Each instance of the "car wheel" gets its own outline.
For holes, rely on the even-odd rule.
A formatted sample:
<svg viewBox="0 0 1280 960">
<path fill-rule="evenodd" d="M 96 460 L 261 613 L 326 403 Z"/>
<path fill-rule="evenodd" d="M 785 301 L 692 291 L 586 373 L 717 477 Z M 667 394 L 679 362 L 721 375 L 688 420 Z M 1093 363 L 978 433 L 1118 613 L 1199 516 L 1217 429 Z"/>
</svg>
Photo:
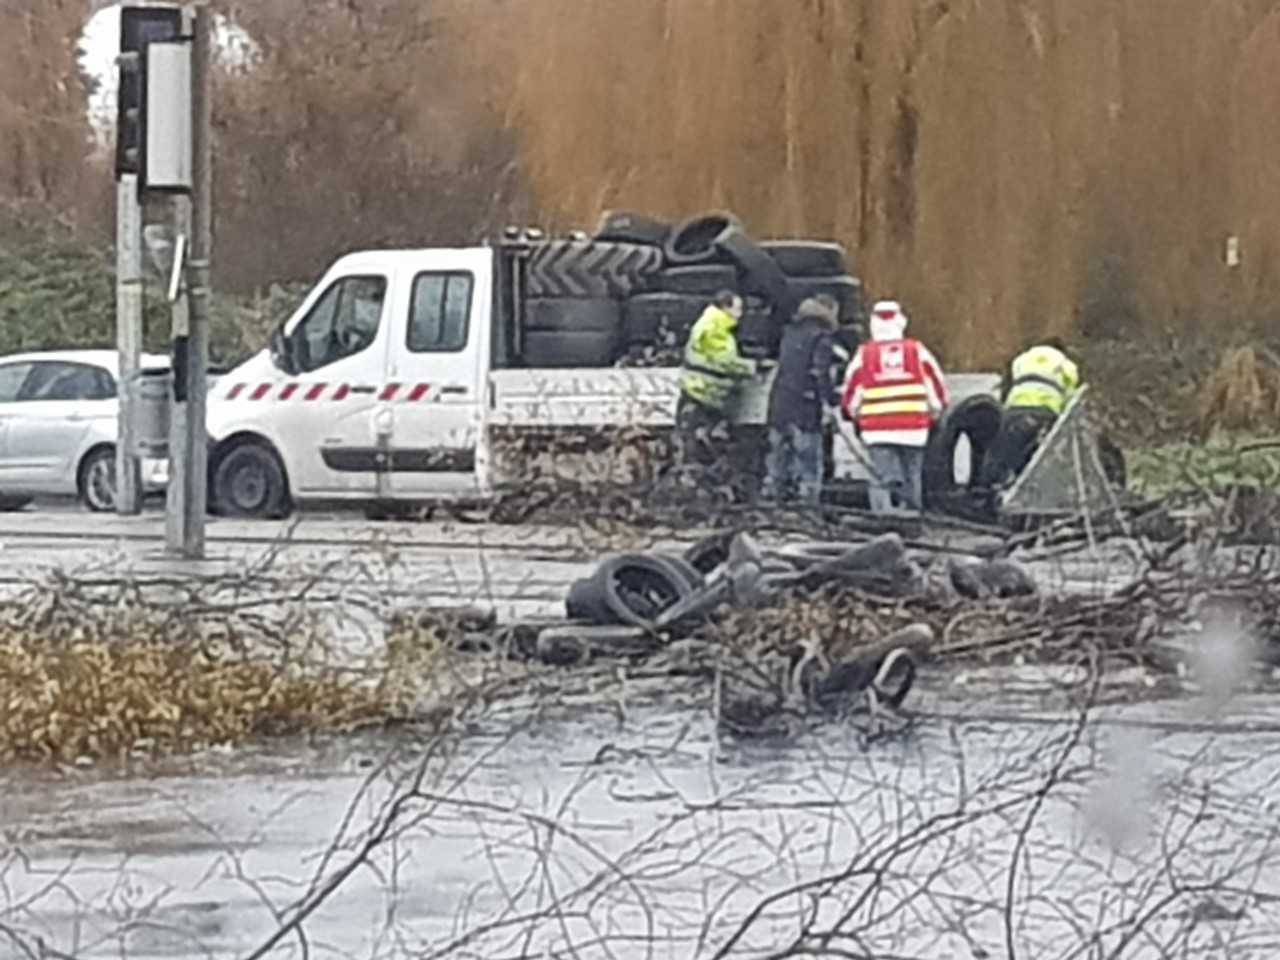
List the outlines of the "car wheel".
<svg viewBox="0 0 1280 960">
<path fill-rule="evenodd" d="M 265 519 L 282 517 L 287 513 L 288 491 L 283 468 L 277 456 L 270 448 L 258 443 L 245 443 L 234 448 L 222 458 L 215 473 L 214 490 L 216 499 L 222 513 L 232 517 Z"/>
<path fill-rule="evenodd" d="M 15 496 L 8 496 L 0 495 L 0 513 L 5 512 L 14 512 L 22 509 L 33 501 L 31 497 Z"/>
<path fill-rule="evenodd" d="M 115 510 L 117 483 L 115 450 L 111 448 L 101 447 L 90 452 L 81 464 L 78 476 L 78 487 L 79 499 L 91 512 L 109 512 Z"/>
</svg>

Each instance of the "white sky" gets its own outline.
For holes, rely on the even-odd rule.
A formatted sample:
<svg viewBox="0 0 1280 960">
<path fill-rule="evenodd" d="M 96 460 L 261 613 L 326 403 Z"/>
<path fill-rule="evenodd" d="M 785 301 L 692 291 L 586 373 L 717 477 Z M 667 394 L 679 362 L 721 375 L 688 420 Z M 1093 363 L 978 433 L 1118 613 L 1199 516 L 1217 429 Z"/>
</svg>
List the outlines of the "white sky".
<svg viewBox="0 0 1280 960">
<path fill-rule="evenodd" d="M 98 91 L 91 97 L 88 106 L 89 117 L 99 138 L 105 142 L 113 135 L 116 104 L 117 83 L 115 61 L 119 49 L 120 5 L 112 5 L 101 10 L 91 18 L 81 36 L 81 64 L 86 73 L 99 81 Z M 252 64 L 256 46 L 250 37 L 240 28 L 220 15 L 215 18 L 214 37 L 220 59 L 241 68 Z"/>
</svg>

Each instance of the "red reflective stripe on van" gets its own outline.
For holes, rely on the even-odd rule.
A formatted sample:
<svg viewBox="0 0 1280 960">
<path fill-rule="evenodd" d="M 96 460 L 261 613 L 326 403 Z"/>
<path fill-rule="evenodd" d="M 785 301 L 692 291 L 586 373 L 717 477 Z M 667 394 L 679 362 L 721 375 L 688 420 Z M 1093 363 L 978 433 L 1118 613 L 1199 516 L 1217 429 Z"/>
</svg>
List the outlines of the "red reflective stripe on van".
<svg viewBox="0 0 1280 960">
<path fill-rule="evenodd" d="M 254 401 L 260 400 L 271 390 L 271 384 L 265 383 L 257 386 L 250 395 L 250 399 Z"/>
<path fill-rule="evenodd" d="M 332 398 L 335 401 L 340 401 L 346 398 L 350 392 L 349 385 L 344 384 L 337 387 Z"/>
<path fill-rule="evenodd" d="M 385 386 L 379 397 L 379 400 L 384 401 L 390 401 L 394 398 L 400 386 L 398 383 L 390 383 Z"/>
<path fill-rule="evenodd" d="M 228 392 L 225 399 L 234 400 L 242 393 L 246 386 L 244 383 L 236 383 Z"/>
<path fill-rule="evenodd" d="M 298 390 L 299 385 L 296 383 L 290 383 L 282 389 L 279 399 L 285 401 L 291 398 L 294 393 Z"/>
<path fill-rule="evenodd" d="M 421 383 L 415 386 L 407 398 L 408 402 L 417 402 L 423 399 L 430 389 L 430 385 Z"/>
<path fill-rule="evenodd" d="M 304 396 L 304 401 L 314 401 L 320 398 L 327 387 L 327 383 L 319 383 L 311 387 Z"/>
</svg>

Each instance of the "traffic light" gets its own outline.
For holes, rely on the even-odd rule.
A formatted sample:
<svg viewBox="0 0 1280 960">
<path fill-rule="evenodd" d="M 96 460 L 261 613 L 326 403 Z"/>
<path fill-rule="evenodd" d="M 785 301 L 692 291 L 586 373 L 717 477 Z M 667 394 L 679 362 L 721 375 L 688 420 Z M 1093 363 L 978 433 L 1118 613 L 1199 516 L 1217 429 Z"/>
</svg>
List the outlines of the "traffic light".
<svg viewBox="0 0 1280 960">
<path fill-rule="evenodd" d="M 141 183 L 145 183 L 146 151 L 146 77 L 147 63 L 146 48 L 149 43 L 178 40 L 182 30 L 182 10 L 178 7 L 126 7 L 121 9 L 120 47 L 116 139 L 116 175 L 137 174 Z"/>
</svg>

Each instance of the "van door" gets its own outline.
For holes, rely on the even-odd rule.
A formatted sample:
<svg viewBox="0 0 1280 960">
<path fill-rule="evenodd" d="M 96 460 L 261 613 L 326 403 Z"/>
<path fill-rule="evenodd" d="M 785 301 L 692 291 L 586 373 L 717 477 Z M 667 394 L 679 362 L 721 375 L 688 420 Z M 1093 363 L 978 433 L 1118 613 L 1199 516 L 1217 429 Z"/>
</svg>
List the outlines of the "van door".
<svg viewBox="0 0 1280 960">
<path fill-rule="evenodd" d="M 432 255 L 431 264 L 402 278 L 398 284 L 396 335 L 391 347 L 382 423 L 390 429 L 390 447 L 384 493 L 399 499 L 476 494 L 479 489 L 477 467 L 478 447 L 483 431 L 484 360 L 489 341 L 487 325 L 491 295 L 491 257 L 484 251 L 440 251 Z"/>
<path fill-rule="evenodd" d="M 280 438 L 293 490 L 303 495 L 373 496 L 376 488 L 377 457 L 374 418 L 383 379 L 388 341 L 387 304 L 388 276 L 374 272 L 335 277 L 287 335 L 288 350 L 297 373 L 290 379 L 267 384 L 231 384 L 225 397 L 263 405 L 259 412 L 272 420 L 272 435 Z"/>
</svg>

